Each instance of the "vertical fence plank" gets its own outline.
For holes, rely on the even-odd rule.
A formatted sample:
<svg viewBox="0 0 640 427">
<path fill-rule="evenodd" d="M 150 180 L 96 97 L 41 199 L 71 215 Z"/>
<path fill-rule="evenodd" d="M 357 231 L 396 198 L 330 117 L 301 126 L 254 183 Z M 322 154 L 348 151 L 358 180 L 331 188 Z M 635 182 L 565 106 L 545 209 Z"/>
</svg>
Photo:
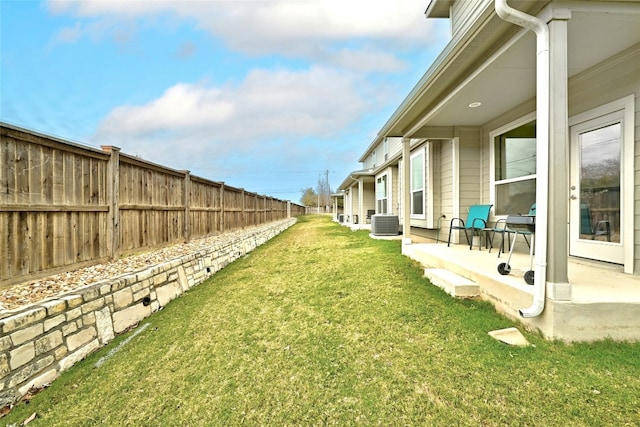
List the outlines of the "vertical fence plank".
<svg viewBox="0 0 640 427">
<path fill-rule="evenodd" d="M 55 267 L 65 265 L 65 256 L 64 252 L 65 244 L 65 212 L 56 212 L 51 215 L 52 219 L 52 223 L 51 225 L 52 229 L 51 234 L 52 232 L 52 267 Z"/>
<path fill-rule="evenodd" d="M 9 159 L 10 147 L 10 138 L 4 136 L 0 141 L 0 204 L 7 203 L 5 204 L 11 203 L 9 199 L 12 195 L 9 188 L 9 179 L 8 175 L 13 172 L 13 161 Z"/>
<path fill-rule="evenodd" d="M 119 232 L 119 219 L 120 171 L 120 162 L 119 158 L 120 148 L 113 146 L 101 146 L 102 150 L 110 154 L 107 164 L 106 179 L 106 203 L 109 209 L 108 218 L 106 227 L 107 235 L 106 241 L 107 249 L 107 253 L 111 259 L 116 260 L 119 256 L 120 239 Z"/>
<path fill-rule="evenodd" d="M 185 173 L 184 174 L 183 195 L 184 213 L 184 241 L 189 242 L 191 238 L 191 227 L 190 218 L 191 214 L 190 210 L 191 204 L 191 197 L 192 184 L 190 178 L 190 171 L 185 170 L 181 172 Z"/>
<path fill-rule="evenodd" d="M 19 266 L 21 258 L 19 250 L 19 242 L 20 238 L 19 235 L 20 231 L 19 227 L 20 221 L 20 212 L 13 212 L 8 215 L 8 222 L 7 226 L 8 232 L 8 247 L 9 251 L 8 256 L 8 263 L 9 277 L 21 276 L 20 264 Z"/>
<path fill-rule="evenodd" d="M 55 205 L 64 205 L 65 201 L 64 194 L 64 153 L 57 150 L 51 150 L 51 202 Z"/>
<path fill-rule="evenodd" d="M 225 186 L 224 182 L 222 182 L 220 188 L 220 232 L 224 233 L 225 231 L 225 198 L 226 200 L 225 193 Z"/>
<path fill-rule="evenodd" d="M 22 142 L 18 142 L 16 145 L 15 168 L 16 176 L 16 203 L 21 204 L 29 204 L 29 189 L 28 187 L 29 183 L 28 150 L 26 144 Z"/>
<path fill-rule="evenodd" d="M 0 212 L 0 253 L 4 255 L 0 259 L 0 280 L 10 277 L 11 272 L 9 266 L 11 262 L 9 245 L 11 234 L 9 227 L 9 216 L 12 214 L 8 212 Z"/>
<path fill-rule="evenodd" d="M 44 205 L 49 205 L 53 203 L 53 185 L 54 187 L 53 178 L 53 163 L 54 159 L 53 155 L 54 151 L 48 147 L 42 147 L 42 199 L 41 203 Z"/>
<path fill-rule="evenodd" d="M 65 243 L 63 247 L 64 247 L 64 264 L 69 265 L 73 263 L 74 258 L 73 254 L 74 252 L 73 245 L 73 241 L 74 235 L 73 230 L 74 226 L 73 221 L 73 212 L 66 212 L 64 220 L 65 223 L 64 230 L 65 237 L 64 238 Z"/>
<path fill-rule="evenodd" d="M 246 204 L 245 190 L 241 188 L 241 209 L 240 224 L 241 222 L 240 228 L 244 229 L 245 228 L 246 220 L 245 211 L 246 213 L 246 209 L 245 202 Z"/>
<path fill-rule="evenodd" d="M 42 200 L 42 190 L 41 186 L 42 182 L 42 162 L 41 147 L 31 145 L 28 148 L 28 168 L 27 175 L 29 183 L 28 186 L 29 190 L 28 195 L 29 204 L 40 204 Z"/>
</svg>

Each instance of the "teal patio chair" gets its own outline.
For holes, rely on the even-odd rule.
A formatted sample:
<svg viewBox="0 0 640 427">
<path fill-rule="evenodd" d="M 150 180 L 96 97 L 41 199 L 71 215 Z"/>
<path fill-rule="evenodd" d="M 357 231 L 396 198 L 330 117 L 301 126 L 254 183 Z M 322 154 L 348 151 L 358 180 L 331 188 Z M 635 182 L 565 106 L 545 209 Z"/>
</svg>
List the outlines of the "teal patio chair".
<svg viewBox="0 0 640 427">
<path fill-rule="evenodd" d="M 450 226 L 448 241 L 447 245 L 449 248 L 452 232 L 454 230 L 463 230 L 471 251 L 474 241 L 469 239 L 468 231 L 470 231 L 472 238 L 476 233 L 476 232 L 487 228 L 487 224 L 489 216 L 490 210 L 493 205 L 489 204 L 490 205 L 472 205 L 469 209 L 467 216 L 466 221 L 461 218 L 452 218 Z"/>
<path fill-rule="evenodd" d="M 592 217 L 589 205 L 584 203 L 580 205 L 580 235 L 590 235 L 592 240 L 600 236 L 605 236 L 609 243 L 611 240 L 610 224 L 608 220 L 604 220 L 598 221 L 594 227 L 592 224 Z"/>
</svg>

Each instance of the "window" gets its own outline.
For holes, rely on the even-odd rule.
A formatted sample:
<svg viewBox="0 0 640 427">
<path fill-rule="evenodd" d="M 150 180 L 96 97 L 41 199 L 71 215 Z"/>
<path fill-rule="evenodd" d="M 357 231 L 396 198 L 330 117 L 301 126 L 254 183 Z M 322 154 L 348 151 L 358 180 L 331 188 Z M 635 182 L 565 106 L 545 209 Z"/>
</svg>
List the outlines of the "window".
<svg viewBox="0 0 640 427">
<path fill-rule="evenodd" d="M 387 176 L 386 174 L 376 179 L 376 213 L 381 214 L 388 214 L 388 209 L 387 180 Z"/>
<path fill-rule="evenodd" d="M 519 213 L 527 213 L 535 201 L 536 193 L 536 123 L 532 121 L 494 137 L 494 181 L 495 209 L 496 215 L 505 215 Z"/>
<path fill-rule="evenodd" d="M 411 216 L 417 218 L 425 219 L 425 211 L 424 206 L 425 194 L 424 190 L 425 182 L 425 158 L 424 149 L 420 149 L 412 155 L 410 159 L 411 163 L 410 167 L 411 173 L 410 179 L 411 207 Z"/>
<path fill-rule="evenodd" d="M 371 155 L 371 167 L 375 168 L 376 164 L 376 159 L 377 161 L 376 155 L 376 151 L 374 150 Z"/>
</svg>

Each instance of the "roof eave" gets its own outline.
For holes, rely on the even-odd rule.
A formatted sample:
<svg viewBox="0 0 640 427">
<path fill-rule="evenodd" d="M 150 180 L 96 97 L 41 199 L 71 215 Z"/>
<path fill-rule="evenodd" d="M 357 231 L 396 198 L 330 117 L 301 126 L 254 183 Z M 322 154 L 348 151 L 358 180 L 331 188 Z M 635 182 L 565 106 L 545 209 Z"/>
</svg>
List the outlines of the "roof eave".
<svg viewBox="0 0 640 427">
<path fill-rule="evenodd" d="M 449 18 L 451 6 L 455 0 L 432 0 L 429 4 L 425 12 L 426 18 Z"/>
</svg>

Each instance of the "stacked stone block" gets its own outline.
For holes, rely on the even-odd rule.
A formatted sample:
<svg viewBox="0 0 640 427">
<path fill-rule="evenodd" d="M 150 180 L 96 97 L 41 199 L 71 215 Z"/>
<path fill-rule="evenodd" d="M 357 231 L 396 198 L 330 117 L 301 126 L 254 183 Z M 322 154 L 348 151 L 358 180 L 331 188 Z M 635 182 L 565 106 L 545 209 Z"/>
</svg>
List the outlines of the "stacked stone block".
<svg viewBox="0 0 640 427">
<path fill-rule="evenodd" d="M 117 335 L 128 330 L 192 287 L 198 285 L 225 266 L 256 248 L 295 223 L 293 218 L 221 236 L 218 242 L 209 248 L 138 271 L 78 289 L 71 293 L 12 312 L 0 319 L 0 408 L 16 402 L 32 388 L 37 388 L 49 384 L 64 371 L 109 342 Z"/>
</svg>

